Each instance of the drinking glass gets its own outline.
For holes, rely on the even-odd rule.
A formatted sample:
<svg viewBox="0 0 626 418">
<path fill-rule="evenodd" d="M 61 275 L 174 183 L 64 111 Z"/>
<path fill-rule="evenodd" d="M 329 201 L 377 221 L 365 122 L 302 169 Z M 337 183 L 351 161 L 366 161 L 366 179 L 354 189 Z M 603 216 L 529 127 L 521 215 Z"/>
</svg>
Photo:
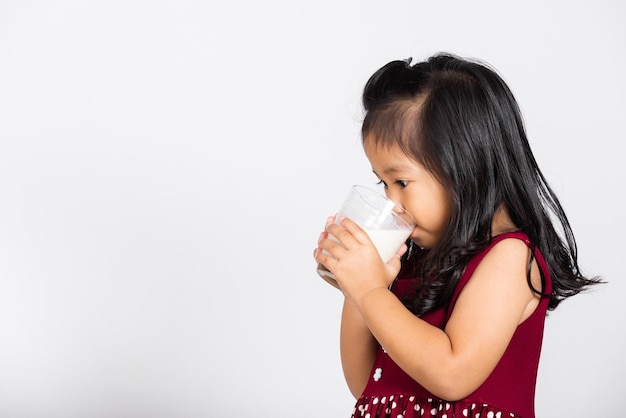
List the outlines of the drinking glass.
<svg viewBox="0 0 626 418">
<path fill-rule="evenodd" d="M 347 217 L 360 226 L 368 235 L 378 252 L 382 260 L 386 263 L 395 255 L 401 246 L 407 239 L 415 226 L 413 218 L 400 206 L 380 193 L 367 187 L 359 185 L 354 185 L 350 189 L 335 218 L 335 223 L 339 223 L 340 219 Z M 333 286 L 338 287 L 335 276 L 322 264 L 318 262 L 317 272 L 320 276 Z M 337 240 L 334 236 L 329 235 L 329 239 Z"/>
</svg>

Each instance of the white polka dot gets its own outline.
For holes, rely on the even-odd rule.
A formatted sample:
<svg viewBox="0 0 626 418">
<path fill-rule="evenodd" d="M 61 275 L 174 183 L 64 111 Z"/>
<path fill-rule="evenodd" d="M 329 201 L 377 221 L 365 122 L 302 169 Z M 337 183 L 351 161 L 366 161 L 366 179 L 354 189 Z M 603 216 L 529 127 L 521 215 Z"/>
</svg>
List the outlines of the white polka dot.
<svg viewBox="0 0 626 418">
<path fill-rule="evenodd" d="M 415 399 L 415 397 L 414 396 L 410 396 L 409 399 L 409 401 L 413 402 Z"/>
<path fill-rule="evenodd" d="M 376 397 L 372 400 L 372 404 L 374 405 L 378 404 L 379 400 L 378 397 Z"/>
<path fill-rule="evenodd" d="M 462 414 L 463 412 L 463 416 L 467 417 L 468 415 L 468 410 L 466 407 L 464 410 L 463 408 Z"/>
<path fill-rule="evenodd" d="M 497 412 L 495 416 L 497 417 L 495 418 L 501 418 L 502 413 L 501 412 Z"/>
<path fill-rule="evenodd" d="M 436 408 L 432 408 L 431 411 L 431 415 L 434 416 L 436 415 L 437 411 L 437 409 Z"/>
<path fill-rule="evenodd" d="M 382 397 L 380 402 L 383 404 L 386 403 L 386 397 Z"/>
<path fill-rule="evenodd" d="M 487 418 L 494 418 L 494 413 L 491 411 L 489 411 L 487 415 Z"/>
</svg>

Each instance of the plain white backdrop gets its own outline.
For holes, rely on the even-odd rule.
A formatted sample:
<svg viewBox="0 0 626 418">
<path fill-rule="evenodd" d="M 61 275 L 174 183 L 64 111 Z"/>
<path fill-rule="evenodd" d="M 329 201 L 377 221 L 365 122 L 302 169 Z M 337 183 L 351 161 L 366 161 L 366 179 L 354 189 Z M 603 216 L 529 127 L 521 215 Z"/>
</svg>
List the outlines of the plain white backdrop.
<svg viewBox="0 0 626 418">
<path fill-rule="evenodd" d="M 568 213 L 579 243 L 579 261 L 584 271 L 602 276 L 610 283 L 563 303 L 547 320 L 536 398 L 537 417 L 619 417 L 624 397 L 625 309 L 623 194 L 626 177 L 623 169 L 626 6 L 619 0 L 498 2 L 494 1 L 279 1 L 208 2 L 187 0 L 63 1 L 4 0 L 0 2 L 0 418 L 205 417 L 348 417 L 354 403 L 343 381 L 337 352 L 341 295 L 316 276 L 312 252 L 327 215 L 334 213 L 351 184 L 375 182 L 359 144 L 360 92 L 369 75 L 388 61 L 412 56 L 419 61 L 441 50 L 484 60 L 501 72 L 519 100 L 537 159 Z"/>
</svg>

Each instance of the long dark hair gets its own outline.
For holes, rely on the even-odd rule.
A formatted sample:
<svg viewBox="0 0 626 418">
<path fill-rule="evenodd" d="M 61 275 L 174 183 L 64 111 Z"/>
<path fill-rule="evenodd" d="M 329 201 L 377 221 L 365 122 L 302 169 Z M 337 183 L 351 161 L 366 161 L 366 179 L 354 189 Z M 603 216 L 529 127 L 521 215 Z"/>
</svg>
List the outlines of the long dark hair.
<svg viewBox="0 0 626 418">
<path fill-rule="evenodd" d="M 544 294 L 542 289 L 535 289 L 530 282 L 531 259 L 528 265 L 528 282 L 533 291 L 550 298 L 549 309 L 553 310 L 564 299 L 580 292 L 601 279 L 584 277 L 578 266 L 576 242 L 568 220 L 557 198 L 539 169 L 528 142 L 520 110 L 512 93 L 501 77 L 486 64 L 442 53 L 411 66 L 411 59 L 390 62 L 374 73 L 364 87 L 363 104 L 366 112 L 362 127 L 362 140 L 371 137 L 382 145 L 397 146 L 411 158 L 423 164 L 445 187 L 451 206 L 451 217 L 447 228 L 436 245 L 429 249 L 416 249 L 410 257 L 404 256 L 402 274 L 414 274 L 422 278 L 414 294 L 404 302 L 417 315 L 435 307 L 448 304 L 470 258 L 489 244 L 492 238 L 492 220 L 497 209 L 504 206 L 517 228 L 525 233 L 545 258 L 552 278 L 552 294 Z"/>
</svg>

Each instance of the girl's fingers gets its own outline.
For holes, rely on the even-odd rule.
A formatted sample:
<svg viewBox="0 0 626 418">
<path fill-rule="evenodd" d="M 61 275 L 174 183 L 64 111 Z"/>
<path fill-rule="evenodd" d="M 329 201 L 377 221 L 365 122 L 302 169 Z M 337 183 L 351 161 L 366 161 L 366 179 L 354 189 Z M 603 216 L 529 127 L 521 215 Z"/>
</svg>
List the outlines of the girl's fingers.
<svg viewBox="0 0 626 418">
<path fill-rule="evenodd" d="M 402 245 L 399 249 L 396 255 L 399 259 L 405 254 L 408 249 L 408 247 L 406 244 L 402 244 Z"/>
<path fill-rule="evenodd" d="M 358 242 L 349 230 L 342 225 L 340 225 L 333 223 L 328 226 L 326 230 L 329 234 L 329 239 L 338 241 L 344 248 L 348 249 L 353 248 Z"/>
<path fill-rule="evenodd" d="M 340 223 L 354 238 L 358 243 L 362 244 L 366 244 L 371 241 L 369 237 L 365 231 L 357 224 L 349 218 L 341 218 Z"/>
<path fill-rule="evenodd" d="M 345 248 L 343 243 L 337 242 L 338 241 L 327 236 L 330 233 L 326 233 L 326 236 L 320 236 L 318 243 L 318 249 L 322 250 L 326 253 L 331 255 L 333 259 L 339 258 L 340 252 Z"/>
<path fill-rule="evenodd" d="M 346 249 L 350 249 L 358 247 L 358 246 L 371 244 L 371 240 L 366 232 L 357 224 L 348 218 L 340 218 L 339 224 L 333 223 L 326 228 L 327 233 L 332 236 Z"/>
<path fill-rule="evenodd" d="M 328 226 L 332 224 L 334 221 L 335 217 L 333 216 L 329 216 L 326 220 L 324 228 L 324 230 L 320 235 L 318 239 L 318 244 L 323 239 L 328 237 L 328 233 L 327 230 Z"/>
<path fill-rule="evenodd" d="M 328 269 L 332 271 L 338 261 L 339 254 L 337 252 L 341 249 L 340 245 L 332 241 L 328 240 L 324 240 L 319 247 L 314 250 L 314 257 L 315 261 L 323 265 Z M 327 250 L 331 247 L 331 251 Z"/>
<path fill-rule="evenodd" d="M 328 232 L 327 230 L 330 225 L 334 223 L 335 216 L 329 216 L 326 221 L 325 223 L 324 230 L 320 235 L 318 239 L 318 243 L 323 239 L 328 237 Z"/>
</svg>

